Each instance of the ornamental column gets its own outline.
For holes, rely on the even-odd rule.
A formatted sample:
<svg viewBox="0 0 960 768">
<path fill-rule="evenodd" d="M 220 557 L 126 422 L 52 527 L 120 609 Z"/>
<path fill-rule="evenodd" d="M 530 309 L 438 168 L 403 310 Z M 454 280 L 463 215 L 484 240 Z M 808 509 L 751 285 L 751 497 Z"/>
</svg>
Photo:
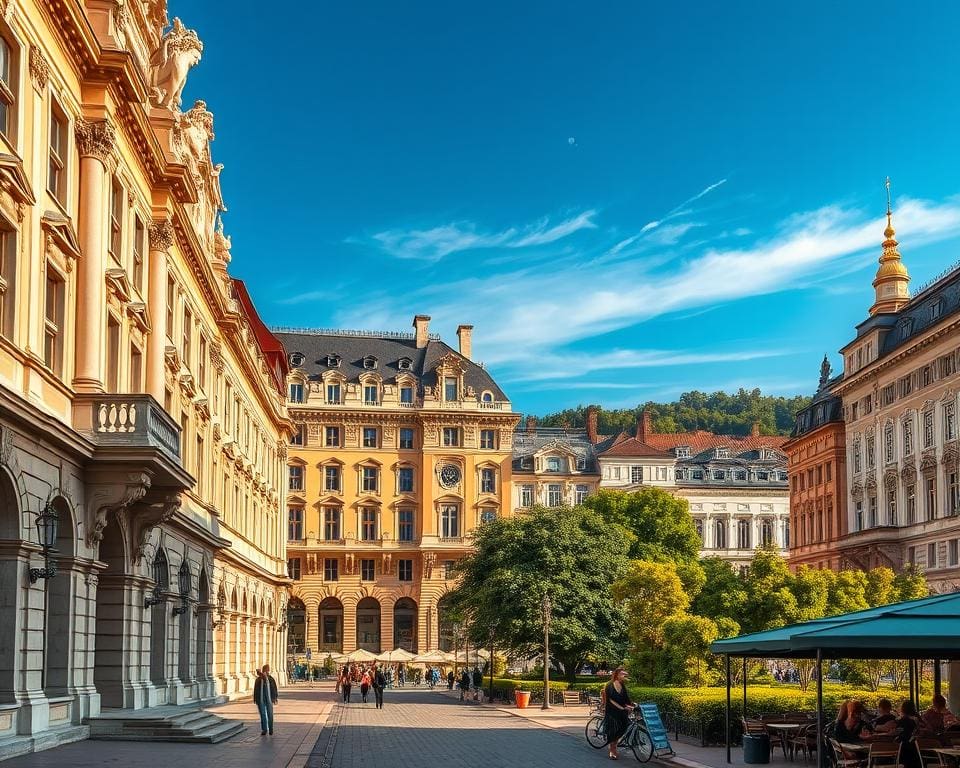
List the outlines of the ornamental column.
<svg viewBox="0 0 960 768">
<path fill-rule="evenodd" d="M 106 264 L 105 231 L 107 223 L 106 189 L 107 163 L 115 145 L 115 130 L 107 120 L 94 121 L 82 119 L 77 122 L 76 133 L 80 158 L 80 177 L 78 233 L 81 256 L 78 271 L 76 362 L 74 385 L 79 392 L 104 392 L 104 349 L 106 300 L 105 269 Z"/>
<path fill-rule="evenodd" d="M 152 328 L 147 343 L 147 362 L 146 391 L 162 405 L 165 401 L 165 361 L 166 341 L 169 331 L 166 327 L 167 318 L 166 295 L 168 269 L 167 265 L 168 251 L 172 247 L 174 239 L 173 226 L 169 219 L 153 220 L 149 228 L 149 275 L 148 298 Z"/>
</svg>

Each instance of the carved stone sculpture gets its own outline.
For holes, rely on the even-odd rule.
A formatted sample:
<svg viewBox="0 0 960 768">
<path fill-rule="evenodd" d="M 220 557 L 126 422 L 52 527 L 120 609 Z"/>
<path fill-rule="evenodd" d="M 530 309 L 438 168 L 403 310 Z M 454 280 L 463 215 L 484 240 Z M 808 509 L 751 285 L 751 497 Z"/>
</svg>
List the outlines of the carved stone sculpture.
<svg viewBox="0 0 960 768">
<path fill-rule="evenodd" d="M 179 109 L 182 99 L 181 95 L 190 68 L 200 62 L 203 46 L 195 30 L 187 30 L 179 18 L 174 18 L 171 29 L 163 36 L 157 49 L 151 59 L 151 86 L 150 101 L 155 106 L 173 111 Z"/>
</svg>

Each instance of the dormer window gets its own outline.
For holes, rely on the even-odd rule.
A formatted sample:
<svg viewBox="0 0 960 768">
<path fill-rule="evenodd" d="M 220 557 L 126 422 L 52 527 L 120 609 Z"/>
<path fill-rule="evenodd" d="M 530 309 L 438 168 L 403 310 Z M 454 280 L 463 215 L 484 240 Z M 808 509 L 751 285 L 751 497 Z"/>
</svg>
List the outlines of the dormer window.
<svg viewBox="0 0 960 768">
<path fill-rule="evenodd" d="M 679 446 L 675 448 L 675 454 L 677 458 L 689 458 L 691 454 L 689 446 Z"/>
<path fill-rule="evenodd" d="M 412 364 L 412 360 L 407 357 L 401 357 L 398 361 L 398 369 L 404 371 L 410 371 Z"/>
<path fill-rule="evenodd" d="M 339 368 L 341 365 L 341 357 L 336 354 L 328 354 L 326 357 L 326 363 L 327 367 L 334 368 Z"/>
<path fill-rule="evenodd" d="M 930 310 L 931 314 L 931 319 L 934 320 L 938 319 L 941 316 L 943 307 L 943 302 L 942 298 L 936 300 L 931 306 Z"/>
<path fill-rule="evenodd" d="M 289 357 L 289 362 L 292 367 L 299 367 L 303 365 L 305 358 L 304 354 L 300 352 L 293 352 Z"/>
<path fill-rule="evenodd" d="M 450 402 L 458 400 L 458 381 L 456 377 L 444 377 L 443 381 L 444 391 L 444 400 Z"/>
<path fill-rule="evenodd" d="M 484 391 L 481 396 L 481 401 L 485 403 L 493 403 L 493 394 L 489 391 Z"/>
<path fill-rule="evenodd" d="M 586 459 L 583 457 L 576 457 L 576 467 L 577 471 L 586 471 Z"/>
<path fill-rule="evenodd" d="M 546 458 L 545 467 L 546 472 L 556 472 L 558 473 L 562 471 L 561 466 L 561 459 L 558 457 L 552 456 Z"/>
<path fill-rule="evenodd" d="M 293 403 L 302 403 L 304 400 L 304 388 L 302 383 L 289 383 L 289 401 Z"/>
<path fill-rule="evenodd" d="M 376 357 L 371 355 L 363 357 L 363 365 L 364 369 L 371 370 L 375 370 L 378 365 L 378 361 Z"/>
<path fill-rule="evenodd" d="M 715 449 L 715 454 L 716 458 L 729 458 L 729 449 L 725 447 L 719 447 Z"/>
</svg>

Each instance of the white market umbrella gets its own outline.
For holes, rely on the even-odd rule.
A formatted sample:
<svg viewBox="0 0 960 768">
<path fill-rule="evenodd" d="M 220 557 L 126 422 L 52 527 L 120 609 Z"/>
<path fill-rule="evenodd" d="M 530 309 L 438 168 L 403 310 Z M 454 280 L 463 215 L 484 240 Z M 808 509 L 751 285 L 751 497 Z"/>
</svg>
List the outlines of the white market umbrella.
<svg viewBox="0 0 960 768">
<path fill-rule="evenodd" d="M 330 658 L 333 663 L 340 664 L 344 663 L 349 660 L 346 655 L 340 653 L 328 652 L 329 653 L 321 654 L 322 661 L 323 660 Z"/>
<path fill-rule="evenodd" d="M 346 661 L 353 663 L 373 662 L 377 659 L 376 655 L 365 649 L 358 649 L 346 655 Z"/>
<path fill-rule="evenodd" d="M 378 661 L 390 663 L 404 663 L 412 661 L 417 657 L 412 653 L 402 648 L 397 648 L 393 650 L 376 656 Z"/>
<path fill-rule="evenodd" d="M 445 664 L 452 663 L 454 659 L 453 654 L 438 650 L 434 650 L 426 653 L 415 656 L 412 661 L 415 663 L 434 664 Z"/>
</svg>

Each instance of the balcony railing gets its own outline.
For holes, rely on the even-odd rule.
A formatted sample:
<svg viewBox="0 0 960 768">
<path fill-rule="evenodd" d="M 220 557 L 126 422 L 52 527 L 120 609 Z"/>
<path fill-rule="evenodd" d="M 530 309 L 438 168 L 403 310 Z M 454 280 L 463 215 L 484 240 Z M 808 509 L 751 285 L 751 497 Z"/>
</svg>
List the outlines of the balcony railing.
<svg viewBox="0 0 960 768">
<path fill-rule="evenodd" d="M 152 447 L 161 450 L 170 458 L 180 463 L 180 427 L 150 395 L 99 394 L 90 396 L 78 395 L 74 404 L 74 420 L 77 430 L 86 433 L 99 445 L 107 446 Z"/>
</svg>

